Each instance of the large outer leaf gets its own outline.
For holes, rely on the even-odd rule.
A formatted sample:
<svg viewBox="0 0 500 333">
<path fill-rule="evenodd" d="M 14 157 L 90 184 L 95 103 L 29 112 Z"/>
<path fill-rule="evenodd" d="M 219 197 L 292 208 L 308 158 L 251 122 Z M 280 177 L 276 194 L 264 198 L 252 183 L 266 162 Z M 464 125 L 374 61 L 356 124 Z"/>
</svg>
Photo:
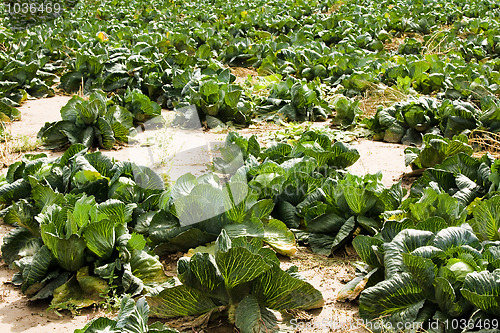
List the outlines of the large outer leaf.
<svg viewBox="0 0 500 333">
<path fill-rule="evenodd" d="M 401 182 L 397 182 L 399 183 L 394 184 L 389 188 L 384 189 L 382 193 L 380 194 L 379 199 L 384 205 L 385 210 L 394 210 L 398 209 L 401 204 L 404 194 L 401 184 Z"/>
<path fill-rule="evenodd" d="M 344 197 L 349 207 L 352 211 L 355 216 L 363 215 L 374 206 L 377 200 L 378 199 L 374 193 L 370 191 L 365 188 L 359 188 L 352 186 L 346 186 L 343 188 L 344 192 Z"/>
<path fill-rule="evenodd" d="M 476 272 L 471 273 L 466 276 L 463 287 L 461 290 L 462 295 L 472 304 L 484 311 L 497 317 L 500 317 L 500 286 L 499 282 L 500 276 L 498 269 L 492 273 L 488 271 Z"/>
<path fill-rule="evenodd" d="M 317 217 L 310 221 L 307 226 L 307 231 L 311 233 L 322 234 L 336 234 L 341 228 L 344 224 L 346 220 L 342 217 L 341 217 L 334 213 L 328 213 Z"/>
<path fill-rule="evenodd" d="M 192 191 L 188 196 L 182 197 L 174 201 L 173 208 L 175 208 L 175 213 L 179 220 L 181 226 L 186 226 L 209 220 L 218 216 L 224 212 L 223 201 L 223 195 L 221 190 L 208 184 L 199 184 L 194 187 Z"/>
<path fill-rule="evenodd" d="M 15 120 L 20 120 L 21 118 L 21 114 L 19 110 L 18 109 L 6 104 L 5 103 L 0 101 L 0 115 L 2 119 L 0 120 L 7 122 Z"/>
<path fill-rule="evenodd" d="M 459 247 L 463 245 L 467 245 L 479 250 L 482 248 L 480 243 L 476 236 L 469 230 L 464 228 L 458 227 L 449 227 L 438 232 L 435 237 L 433 241 L 433 246 L 445 251 L 453 247 Z"/>
<path fill-rule="evenodd" d="M 472 211 L 474 218 L 469 221 L 479 239 L 483 241 L 487 240 L 492 241 L 496 241 L 500 240 L 500 201 L 500 196 L 494 196 L 493 198 L 479 202 L 472 208 Z"/>
<path fill-rule="evenodd" d="M 267 307 L 278 311 L 288 309 L 301 309 L 305 310 L 323 307 L 324 301 L 321 292 L 308 283 L 292 276 L 278 267 L 274 267 L 258 277 L 254 284 L 253 291 L 261 304 Z"/>
<path fill-rule="evenodd" d="M 485 250 L 483 252 L 483 257 L 489 264 L 493 269 L 499 269 L 500 267 L 500 246 L 484 246 Z"/>
<path fill-rule="evenodd" d="M 86 244 L 87 248 L 97 255 L 100 259 L 109 259 L 114 249 L 115 241 L 115 230 L 113 221 L 109 220 L 101 220 L 101 221 L 90 223 L 83 229 L 82 234 Z"/>
<path fill-rule="evenodd" d="M 302 143 L 298 145 L 295 149 L 302 151 L 304 155 L 309 156 L 313 158 L 317 161 L 317 166 L 320 167 L 326 165 L 328 161 L 335 157 L 335 153 L 330 151 L 325 151 L 318 143 L 314 142 L 315 143 Z"/>
<path fill-rule="evenodd" d="M 248 236 L 261 238 L 277 252 L 284 255 L 290 256 L 296 253 L 295 237 L 292 232 L 286 227 L 284 223 L 278 220 L 272 219 L 266 222 L 263 222 L 255 217 L 242 223 L 235 223 L 226 225 L 224 229 L 228 234 L 232 238 L 243 236 Z"/>
<path fill-rule="evenodd" d="M 372 267 L 382 267 L 382 265 L 378 259 L 378 258 L 374 251 L 373 247 L 377 247 L 383 244 L 383 241 L 376 238 L 364 235 L 358 235 L 354 239 L 352 244 L 356 251 L 363 261 Z"/>
<path fill-rule="evenodd" d="M 58 309 L 76 309 L 88 307 L 101 301 L 101 296 L 107 292 L 109 287 L 105 281 L 94 276 L 90 276 L 88 266 L 85 266 L 78 270 L 77 274 L 70 279 L 69 281 L 57 288 L 54 292 L 54 297 L 51 302 L 51 307 Z"/>
<path fill-rule="evenodd" d="M 110 73 L 105 77 L 105 78 L 102 86 L 104 91 L 111 92 L 123 87 L 127 86 L 127 82 L 131 79 L 130 78 L 129 74 L 125 71 L 115 71 Z"/>
<path fill-rule="evenodd" d="M 355 216 L 351 217 L 344 223 L 339 231 L 335 236 L 331 244 L 330 245 L 330 256 L 336 250 L 347 242 L 351 240 L 356 230 L 356 221 Z M 311 238 L 310 241 L 311 243 Z"/>
<path fill-rule="evenodd" d="M 1 248 L 2 258 L 9 266 L 16 260 L 20 259 L 20 254 L 22 251 L 26 255 L 34 255 L 42 245 L 42 243 L 39 238 L 33 236 L 33 234 L 28 230 L 24 228 L 19 227 L 12 230 L 3 238 L 3 242 Z"/>
<path fill-rule="evenodd" d="M 292 151 L 292 147 L 290 144 L 283 142 L 279 142 L 278 144 L 272 145 L 261 152 L 260 157 L 263 161 L 267 159 L 281 163 L 285 157 L 289 155 Z"/>
<path fill-rule="evenodd" d="M 18 179 L 12 183 L 4 185 L 0 187 L 0 205 L 5 204 L 9 205 L 18 200 L 22 198 L 29 198 L 30 194 L 31 187 L 29 182 L 24 179 Z"/>
<path fill-rule="evenodd" d="M 411 229 L 402 230 L 391 242 L 383 244 L 384 252 L 384 262 L 386 269 L 385 275 L 387 279 L 394 277 L 405 270 L 405 267 L 403 263 L 403 253 L 409 253 L 421 246 L 428 245 L 435 235 L 431 232 Z"/>
<path fill-rule="evenodd" d="M 163 267 L 158 258 L 148 254 L 144 251 L 136 250 L 133 251 L 131 256 L 130 263 L 132 274 L 136 277 L 140 279 L 146 284 L 159 284 L 164 282 L 168 279 L 164 272 Z"/>
<path fill-rule="evenodd" d="M 24 269 L 22 273 L 24 281 L 22 287 L 22 292 L 27 292 L 28 288 L 34 284 L 43 280 L 46 276 L 50 265 L 52 260 L 52 256 L 50 250 L 46 246 L 42 246 L 38 252 L 34 255 L 32 260 L 30 264 Z"/>
<path fill-rule="evenodd" d="M 105 117 L 111 125 L 112 124 L 116 122 L 120 124 L 124 127 L 128 129 L 129 129 L 134 126 L 133 125 L 133 117 L 132 113 L 125 108 L 117 105 L 113 105 L 115 106 L 110 107 L 105 116 Z"/>
<path fill-rule="evenodd" d="M 359 313 L 362 318 L 373 319 L 389 315 L 394 315 L 396 319 L 402 322 L 414 322 L 420 309 L 423 305 L 425 298 L 423 290 L 418 285 L 411 277 L 408 273 L 402 273 L 387 280 L 383 281 L 372 287 L 365 289 L 361 294 L 359 302 L 360 304 Z"/>
<path fill-rule="evenodd" d="M 48 186 L 37 185 L 32 188 L 32 197 L 34 201 L 37 208 L 43 211 L 45 207 L 48 207 L 54 204 L 61 205 L 64 203 L 64 195 L 61 193 L 57 193 Z"/>
<path fill-rule="evenodd" d="M 142 333 L 148 331 L 148 323 L 149 307 L 144 297 L 142 297 L 136 302 L 127 295 L 122 299 L 119 313 L 117 317 L 116 328 L 122 332 L 133 333 Z"/>
<path fill-rule="evenodd" d="M 74 123 L 75 123 L 78 116 L 78 111 L 76 107 L 77 104 L 81 104 L 86 102 L 81 97 L 77 95 L 73 95 L 71 99 L 62 107 L 60 111 L 61 117 L 64 120 L 70 121 Z"/>
<path fill-rule="evenodd" d="M 103 178 L 99 175 L 99 179 L 84 182 L 79 185 L 69 193 L 75 194 L 84 193 L 88 195 L 94 196 L 97 202 L 101 202 L 105 201 L 108 197 L 108 180 Z"/>
<path fill-rule="evenodd" d="M 92 153 L 87 153 L 83 156 L 89 163 L 92 166 L 99 172 L 102 176 L 111 178 L 114 173 L 113 169 L 116 163 L 115 160 L 105 155 L 101 151 L 97 151 Z M 84 146 L 79 146 L 82 147 Z"/>
<path fill-rule="evenodd" d="M 38 222 L 33 218 L 37 213 L 36 209 L 24 199 L 21 199 L 10 206 L 7 213 L 3 218 L 4 223 L 15 225 L 28 229 L 34 236 L 39 237 L 40 233 Z"/>
<path fill-rule="evenodd" d="M 431 217 L 426 220 L 421 222 L 418 222 L 415 227 L 415 229 L 422 230 L 430 231 L 434 233 L 436 233 L 448 227 L 448 225 L 444 219 L 440 217 Z"/>
<path fill-rule="evenodd" d="M 17 161 L 9 165 L 6 176 L 5 181 L 6 179 L 7 183 L 12 183 L 17 180 L 23 177 L 23 173 L 26 165 L 26 163 L 21 161 Z"/>
<path fill-rule="evenodd" d="M 308 236 L 308 242 L 311 247 L 312 251 L 317 254 L 321 254 L 322 255 L 327 256 L 331 255 L 331 246 L 335 240 L 335 236 L 327 234 L 320 234 L 310 233 Z"/>
<path fill-rule="evenodd" d="M 351 147 L 347 144 L 338 141 L 333 144 L 332 149 L 332 153 L 333 151 L 335 157 L 328 162 L 328 165 L 339 168 L 346 168 L 354 164 L 360 157 L 360 155 L 357 149 Z"/>
<path fill-rule="evenodd" d="M 183 285 L 170 288 L 165 288 L 162 292 L 155 296 L 150 297 L 146 297 L 148 303 L 150 307 L 151 315 L 158 318 L 168 318 L 180 316 L 195 315 L 199 315 L 209 311 L 217 307 L 210 298 L 197 290 Z"/>
<path fill-rule="evenodd" d="M 193 175 L 190 173 L 186 173 L 177 179 L 175 183 L 172 187 L 170 193 L 172 200 L 175 200 L 183 196 L 187 196 L 197 184 L 198 182 L 197 178 Z"/>
<path fill-rule="evenodd" d="M 415 281 L 422 289 L 427 295 L 426 296 L 427 299 L 433 300 L 434 296 L 434 285 L 433 285 L 437 272 L 437 268 L 434 264 L 431 259 L 411 254 L 403 253 L 403 261 L 405 265 Z"/>
<path fill-rule="evenodd" d="M 224 97 L 224 101 L 227 106 L 232 109 L 234 109 L 237 105 L 240 99 L 241 93 L 242 93 L 242 89 L 240 86 L 236 85 L 229 85 L 228 84 L 226 93 Z"/>
<path fill-rule="evenodd" d="M 100 146 L 106 149 L 112 149 L 115 143 L 115 139 L 113 130 L 111 126 L 104 118 L 100 117 L 97 119 L 97 123 L 98 133 L 96 130 L 96 135 Z"/>
<path fill-rule="evenodd" d="M 287 201 L 283 200 L 279 200 L 277 204 L 275 209 L 277 214 L 277 217 L 286 224 L 287 227 L 292 228 L 298 228 L 300 225 L 300 219 L 297 215 L 297 211 L 295 206 Z"/>
<path fill-rule="evenodd" d="M 447 314 L 453 317 L 459 317 L 467 314 L 471 310 L 472 306 L 463 299 L 460 294 L 457 296 L 455 290 L 447 279 L 443 277 L 437 277 L 434 283 L 435 287 L 435 299 L 439 306 L 442 311 Z"/>
<path fill-rule="evenodd" d="M 274 207 L 274 204 L 272 199 L 264 199 L 258 201 L 249 208 L 246 215 L 246 219 L 247 218 L 268 219 Z M 238 198 L 243 201 L 243 195 L 247 196 L 245 192 L 244 192 L 239 195 L 242 197 Z"/>
<path fill-rule="evenodd" d="M 374 280 L 379 281 L 383 278 L 383 274 L 378 274 L 381 272 L 380 268 L 375 268 L 369 271 L 356 274 L 356 277 L 342 287 L 338 292 L 336 296 L 336 301 L 344 301 L 348 300 L 352 301 L 355 300 L 368 284 L 370 280 Z M 377 279 L 378 276 L 381 279 Z M 375 275 L 375 277 L 371 276 Z"/>
<path fill-rule="evenodd" d="M 273 313 L 264 307 L 261 307 L 257 299 L 254 295 L 247 295 L 238 305 L 235 314 L 235 324 L 242 333 L 270 333 L 279 331 L 277 323 L 277 319 Z"/>
<path fill-rule="evenodd" d="M 215 240 L 217 236 L 203 231 L 197 228 L 190 228 L 185 231 L 178 231 L 179 229 L 174 228 L 170 230 L 158 231 L 151 235 L 150 238 L 154 244 L 157 244 L 153 251 L 158 255 L 162 255 L 182 251 L 186 251 L 197 246 L 211 242 Z"/>
<path fill-rule="evenodd" d="M 147 332 L 156 333 L 178 333 L 178 331 L 167 327 L 160 322 L 156 322 L 148 326 L 149 310 L 149 306 L 144 297 L 142 297 L 135 302 L 127 296 L 123 299 L 117 319 L 116 325 L 118 332 L 131 333 L 143 333 Z"/>
<path fill-rule="evenodd" d="M 114 167 L 113 166 L 114 172 L 113 178 L 110 180 L 110 184 L 112 184 L 122 176 L 126 176 L 132 178 L 138 186 L 144 189 L 151 190 L 164 190 L 164 184 L 162 178 L 155 172 L 150 168 L 146 166 L 141 166 L 131 162 L 126 161 L 116 163 Z"/>
<path fill-rule="evenodd" d="M 380 234 L 382 238 L 385 242 L 389 242 L 393 240 L 401 231 L 412 228 L 415 225 L 409 219 L 405 218 L 404 217 L 401 221 L 391 220 L 386 220 L 383 225 L 382 229 L 380 232 Z"/>
<path fill-rule="evenodd" d="M 459 153 L 448 158 L 435 168 L 451 172 L 455 175 L 462 174 L 472 180 L 477 179 L 477 175 L 478 171 L 481 161 L 475 158 L 464 153 Z"/>
<path fill-rule="evenodd" d="M 32 300 L 36 300 L 52 298 L 55 290 L 62 285 L 68 281 L 70 277 L 70 273 L 66 272 L 60 273 L 60 270 L 54 270 L 47 274 L 47 275 L 41 283 L 35 284 L 29 288 L 26 292 L 31 294 L 36 293 L 28 299 Z"/>
<path fill-rule="evenodd" d="M 259 238 L 252 238 L 249 240 L 245 237 L 239 237 L 231 240 L 231 246 L 234 248 L 239 247 L 244 248 L 250 251 L 251 253 L 256 254 L 261 256 L 267 264 L 274 267 L 278 267 L 280 264 L 279 260 L 274 251 L 268 248 L 263 248 L 263 240 Z M 218 251 L 223 251 L 218 248 Z M 220 235 L 218 239 L 221 239 Z"/>
<path fill-rule="evenodd" d="M 242 283 L 248 282 L 253 280 L 260 275 L 269 270 L 271 266 L 267 264 L 265 260 L 260 255 L 251 253 L 248 249 L 239 247 L 229 249 L 227 252 L 216 252 L 215 259 L 218 267 L 225 281 L 226 288 L 232 288 Z"/>
<path fill-rule="evenodd" d="M 99 317 L 95 319 L 86 324 L 84 328 L 82 329 L 77 329 L 73 332 L 75 333 L 96 333 L 111 332 L 115 332 L 116 323 L 117 322 L 113 320 L 105 317 Z"/>
<path fill-rule="evenodd" d="M 188 261 L 180 259 L 178 263 L 178 269 L 179 279 L 186 285 L 212 294 L 217 289 L 224 286 L 224 281 L 216 265 L 214 257 L 207 253 L 203 253 L 197 252 Z"/>
<path fill-rule="evenodd" d="M 110 123 L 113 134 L 113 135 L 116 141 L 126 143 L 130 142 L 129 141 L 129 135 L 132 135 L 132 128 L 127 128 L 117 122 L 112 122 L 111 125 Z"/>
<path fill-rule="evenodd" d="M 284 223 L 276 219 L 272 219 L 264 223 L 264 241 L 268 244 L 277 252 L 283 255 L 290 256 L 294 255 L 297 251 L 294 234 L 288 229 Z"/>
<path fill-rule="evenodd" d="M 132 214 L 137 205 L 133 204 L 126 204 L 121 201 L 114 199 L 109 199 L 98 206 L 98 212 L 114 222 L 115 224 L 124 225 L 132 221 Z"/>
<path fill-rule="evenodd" d="M 82 73 L 78 72 L 67 72 L 60 78 L 61 82 L 60 87 L 67 91 L 68 92 L 76 92 L 79 90 L 82 83 L 83 77 L 84 77 Z"/>
<path fill-rule="evenodd" d="M 59 161 L 59 165 L 62 167 L 67 166 L 70 160 L 71 160 L 76 156 L 83 154 L 87 152 L 87 148 L 84 145 L 80 144 L 74 144 L 67 149 L 61 157 Z"/>
</svg>

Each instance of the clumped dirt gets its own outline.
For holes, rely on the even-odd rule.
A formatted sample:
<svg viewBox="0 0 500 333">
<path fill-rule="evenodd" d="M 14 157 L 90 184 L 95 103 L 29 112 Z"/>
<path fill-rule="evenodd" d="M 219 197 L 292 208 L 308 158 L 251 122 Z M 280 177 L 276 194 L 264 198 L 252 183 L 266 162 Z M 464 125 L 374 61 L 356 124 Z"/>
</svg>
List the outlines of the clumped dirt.
<svg viewBox="0 0 500 333">
<path fill-rule="evenodd" d="M 393 38 L 389 40 L 384 44 L 384 48 L 388 51 L 394 52 L 398 51 L 399 45 L 403 43 L 404 43 L 407 38 L 413 38 L 420 42 L 424 45 L 424 39 L 422 35 L 418 33 L 414 33 L 410 32 L 408 33 L 404 33 L 401 35 Z"/>
<path fill-rule="evenodd" d="M 347 246 L 330 258 L 314 255 L 308 247 L 299 247 L 297 254 L 291 258 L 280 257 L 284 269 L 294 265 L 298 266 L 300 274 L 323 293 L 325 300 L 325 307 L 313 311 L 293 313 L 297 321 L 290 322 L 291 318 L 283 318 L 289 323 L 288 329 L 296 328 L 294 332 L 364 332 L 363 328 L 357 325 L 357 304 L 353 302 L 337 302 L 335 297 L 340 288 L 354 276 L 354 269 L 352 263 L 358 259 L 352 246 Z M 216 147 L 224 142 L 225 134 L 217 134 L 200 130 L 180 130 L 167 127 L 139 134 L 139 144 L 102 152 L 119 160 L 129 160 L 148 165 L 160 171 L 168 173 L 171 181 L 188 171 L 198 175 L 207 171 Z M 22 294 L 18 288 L 9 283 L 15 272 L 0 261 L 0 332 L 25 332 L 29 333 L 70 332 L 83 327 L 87 321 L 96 316 L 113 315 L 100 309 L 88 309 L 73 317 L 68 313 L 46 312 L 49 302 L 30 302 Z M 352 145 L 360 151 L 361 159 L 347 170 L 358 175 L 382 171 L 384 184 L 389 186 L 398 180 L 402 174 L 411 170 L 404 166 L 404 146 L 371 141 L 360 139 Z M 46 121 L 55 121 L 60 119 L 59 109 L 71 98 L 66 96 L 58 96 L 48 99 L 29 101 L 21 108 L 22 120 L 12 124 L 10 129 L 13 135 L 35 136 Z M 211 321 L 208 327 L 188 330 L 194 332 L 233 332 L 234 330 L 223 317 Z M 240 131 L 244 135 L 256 134 L 260 138 L 280 128 L 274 125 L 250 126 Z M 175 275 L 176 261 L 181 254 L 176 254 L 162 259 L 169 275 Z M 0 225 L 0 241 L 11 230 L 12 226 Z M 180 321 L 185 327 L 189 320 L 199 322 L 200 318 L 185 318 Z M 46 152 L 51 156 L 57 156 L 62 153 Z M 241 76 L 253 73 L 237 73 Z M 321 127 L 320 123 L 313 127 Z"/>
<path fill-rule="evenodd" d="M 363 96 L 360 100 L 359 107 L 362 112 L 361 118 L 366 118 L 374 116 L 376 113 L 379 106 L 388 107 L 392 105 L 396 102 L 402 101 L 408 99 L 408 95 L 405 94 L 396 88 L 387 86 L 381 83 L 377 84 L 369 83 L 369 87 L 366 91 Z"/>
<path fill-rule="evenodd" d="M 256 70 L 250 68 L 240 67 L 230 67 L 231 73 L 235 75 L 236 77 L 235 83 L 241 83 L 247 80 L 248 76 L 254 78 L 258 76 L 258 74 Z"/>
<path fill-rule="evenodd" d="M 320 309 L 295 314 L 296 321 L 290 321 L 292 327 L 296 327 L 296 332 L 365 332 L 365 330 L 357 324 L 359 317 L 357 314 L 357 303 L 353 302 L 337 302 L 336 297 L 340 289 L 356 275 L 352 263 L 360 259 L 352 246 L 348 246 L 336 252 L 333 257 L 328 257 L 316 255 L 307 247 L 299 247 L 297 254 L 291 258 L 282 258 L 282 268 L 286 269 L 293 265 L 297 266 L 301 275 L 310 283 L 322 292 L 326 304 Z"/>
</svg>

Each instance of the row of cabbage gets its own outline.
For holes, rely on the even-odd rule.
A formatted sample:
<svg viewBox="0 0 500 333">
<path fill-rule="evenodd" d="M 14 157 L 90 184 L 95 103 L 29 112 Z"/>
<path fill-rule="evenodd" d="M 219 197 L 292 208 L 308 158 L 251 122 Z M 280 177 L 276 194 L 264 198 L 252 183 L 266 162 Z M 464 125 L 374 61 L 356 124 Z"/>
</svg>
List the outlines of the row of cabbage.
<svg viewBox="0 0 500 333">
<path fill-rule="evenodd" d="M 278 253 L 289 256 L 295 254 L 297 241 L 308 244 L 315 253 L 330 255 L 357 236 L 354 245 L 362 259 L 374 269 L 363 268 L 368 285 L 393 282 L 392 278 L 411 271 L 397 259 L 383 244 L 393 242 L 400 252 L 411 252 L 422 245 L 398 245 L 407 234 L 424 233 L 427 247 L 439 233 L 449 232 L 449 249 L 431 245 L 444 251 L 439 257 L 443 266 L 461 260 L 478 272 L 487 271 L 494 275 L 494 257 L 482 253 L 487 250 L 494 251 L 499 235 L 496 214 L 500 180 L 499 163 L 488 154 L 480 158 L 471 157 L 472 149 L 460 136 L 452 140 L 427 135 L 422 149 L 407 148 L 407 162 L 431 160 L 421 178 L 414 183 L 407 199 L 399 182 L 388 188 L 382 184 L 381 174 L 356 176 L 344 170 L 359 159 L 359 153 L 342 142 L 332 142 L 328 136 L 318 131 L 307 131 L 297 138 L 278 142 L 266 148 L 261 147 L 255 136 L 247 138 L 231 132 L 214 163 L 215 172 L 198 177 L 186 174 L 165 190 L 162 178 L 148 168 L 128 162 L 116 162 L 99 152 L 89 153 L 84 145 L 73 145 L 58 159 L 50 160 L 43 155 L 29 155 L 10 166 L 0 192 L 4 221 L 18 227 L 5 237 L 2 252 L 4 260 L 19 271 L 12 280 L 32 299 L 51 298 L 53 308 L 74 309 L 97 303 L 109 292 L 146 295 L 154 316 L 165 317 L 200 314 L 223 309 L 241 329 L 245 306 L 259 308 L 263 317 L 271 314 L 265 308 L 284 310 L 285 303 L 292 308 L 310 309 L 322 305 L 321 294 L 298 276 L 295 268 L 282 272 L 275 254 L 269 249 L 262 249 L 263 242 Z M 374 302 L 372 297 L 392 303 L 397 295 L 388 293 L 386 298 L 371 293 L 381 289 L 367 288 L 360 296 L 360 315 L 370 319 L 394 313 L 395 321 L 414 322 L 418 317 L 396 317 L 407 308 L 375 306 L 369 311 L 363 308 Z M 190 258 L 183 258 L 178 263 L 178 280 L 167 278 L 157 257 L 215 242 Z M 460 313 L 445 313 L 452 317 L 469 318 L 473 307 L 482 309 L 481 315 L 493 313 L 482 302 L 473 299 Z M 421 308 L 408 303 L 415 314 L 428 309 L 420 297 Z M 279 304 L 265 298 L 280 294 Z M 276 326 L 275 315 L 269 325 L 268 330 Z M 215 174 L 230 175 L 225 182 Z M 458 240 L 466 234 L 468 245 Z M 475 267 L 470 260 L 469 254 L 478 262 Z M 274 287 L 263 291 L 262 283 Z M 462 285 L 453 283 L 457 294 Z M 229 262 L 238 262 L 237 267 L 228 267 Z M 399 271 L 389 274 L 388 267 Z M 468 278 L 476 281 L 474 273 Z"/>
<path fill-rule="evenodd" d="M 226 2 L 148 1 L 108 1 L 96 3 L 80 2 L 66 8 L 58 18 L 24 29 L 17 29 L 8 18 L 1 22 L 0 41 L 4 46 L 0 51 L 0 89 L 2 108 L 7 111 L 30 97 L 52 96 L 54 83 L 69 93 L 81 90 L 87 94 L 100 89 L 122 95 L 128 90 L 137 89 L 164 108 L 180 108 L 186 105 L 195 105 L 201 117 L 214 116 L 222 120 L 245 124 L 253 118 L 297 120 L 323 120 L 337 108 L 322 101 L 323 94 L 333 89 L 346 96 L 361 96 L 375 85 L 382 84 L 406 91 L 412 90 L 425 95 L 438 93 L 440 99 L 471 101 L 478 104 L 483 97 L 493 98 L 498 91 L 498 3 L 489 1 L 477 0 L 471 2 L 447 1 L 441 6 L 429 6 L 421 1 L 367 1 L 343 4 L 335 1 L 242 1 L 230 4 Z M 276 73 L 277 82 L 261 95 L 252 93 L 257 84 L 250 82 L 249 90 L 224 71 L 228 65 L 252 68 L 263 74 Z M 401 38 L 401 44 L 397 50 L 390 46 Z M 482 112 L 490 109 L 481 103 Z"/>
<path fill-rule="evenodd" d="M 189 174 L 182 177 L 172 186 L 165 188 L 162 178 L 149 168 L 129 162 L 116 162 L 100 152 L 89 153 L 83 144 L 74 144 L 58 159 L 49 159 L 43 154 L 27 155 L 10 166 L 0 188 L 0 200 L 4 208 L 1 213 L 5 222 L 16 227 L 4 238 L 1 255 L 8 265 L 18 271 L 12 280 L 30 300 L 51 299 L 51 308 L 74 310 L 103 302 L 112 295 L 146 296 L 152 316 L 164 318 L 225 312 L 231 322 L 244 331 L 264 324 L 269 330 L 277 327 L 276 314 L 270 310 L 309 309 L 323 306 L 322 294 L 303 279 L 294 267 L 283 272 L 275 252 L 290 256 L 296 252 L 295 236 L 274 212 L 276 203 L 273 187 L 260 187 L 247 179 L 243 168 L 225 184 L 213 173 L 196 178 Z M 312 174 L 317 180 L 324 176 L 319 171 L 329 165 L 341 168 L 352 164 L 359 156 L 356 151 L 339 142 L 332 146 L 328 137 L 312 132 L 293 145 L 285 144 L 264 149 L 257 142 L 255 136 L 248 140 L 233 133 L 228 138 L 228 145 L 219 164 L 232 169 L 236 162 L 227 163 L 234 141 L 250 147 L 253 160 L 276 161 L 277 173 L 294 166 L 299 175 Z M 177 278 L 167 277 L 158 256 L 187 250 L 213 242 L 209 249 L 196 250 L 192 256 L 179 259 Z M 260 178 L 270 178 L 265 171 L 268 166 L 264 165 Z M 271 248 L 263 248 L 263 241 Z"/>
</svg>

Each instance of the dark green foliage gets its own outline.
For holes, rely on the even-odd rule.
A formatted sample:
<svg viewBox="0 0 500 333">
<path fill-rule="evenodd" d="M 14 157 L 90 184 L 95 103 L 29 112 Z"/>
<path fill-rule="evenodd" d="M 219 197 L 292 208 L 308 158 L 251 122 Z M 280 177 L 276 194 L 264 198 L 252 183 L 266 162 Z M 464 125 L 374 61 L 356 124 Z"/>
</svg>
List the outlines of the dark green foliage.
<svg viewBox="0 0 500 333">
<path fill-rule="evenodd" d="M 281 270 L 279 266 L 279 260 L 271 250 L 262 247 L 262 241 L 255 239 L 248 241 L 243 237 L 232 239 L 223 231 L 216 241 L 213 255 L 209 253 L 197 252 L 190 258 L 185 257 L 180 259 L 177 265 L 179 278 L 183 284 L 178 286 L 163 289 L 160 293 L 147 298 L 152 310 L 152 314 L 157 317 L 166 318 L 189 315 L 198 315 L 216 310 L 227 309 L 230 322 L 235 323 L 238 328 L 245 332 L 264 331 L 276 331 L 278 318 L 268 309 L 283 311 L 289 309 L 311 309 L 322 307 L 324 302 L 322 294 L 308 283 L 297 277 L 296 273 L 292 274 L 293 268 L 288 271 Z"/>
<path fill-rule="evenodd" d="M 93 92 L 86 100 L 76 95 L 60 110 L 62 120 L 51 123 L 46 123 L 38 133 L 38 137 L 46 148 L 53 149 L 61 148 L 70 144 L 82 144 L 88 148 L 97 147 L 112 149 L 116 141 L 128 142 L 130 136 L 134 135 L 136 131 L 135 126 L 149 119 L 160 116 L 161 110 L 158 104 L 149 100 L 147 96 L 143 95 L 140 91 L 126 91 L 123 101 L 119 101 L 123 106 L 115 104 L 102 92 Z"/>
</svg>

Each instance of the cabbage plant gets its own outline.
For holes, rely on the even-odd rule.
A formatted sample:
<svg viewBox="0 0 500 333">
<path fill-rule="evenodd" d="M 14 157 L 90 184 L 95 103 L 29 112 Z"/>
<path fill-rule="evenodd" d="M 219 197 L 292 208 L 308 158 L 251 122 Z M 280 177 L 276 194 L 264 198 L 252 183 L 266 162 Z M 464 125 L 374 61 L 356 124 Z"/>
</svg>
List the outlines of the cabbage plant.
<svg viewBox="0 0 500 333">
<path fill-rule="evenodd" d="M 89 333 L 98 332 L 119 333 L 123 332 L 130 333 L 178 333 L 178 331 L 169 328 L 160 322 L 156 322 L 150 325 L 148 323 L 150 309 L 144 297 L 140 298 L 136 302 L 128 295 L 124 295 L 120 303 L 120 309 L 116 318 L 112 319 L 105 317 L 100 317 L 93 320 L 86 324 L 84 328 L 75 330 L 74 333 Z"/>
<path fill-rule="evenodd" d="M 413 228 L 404 229 L 393 236 L 384 232 L 375 237 L 359 236 L 355 239 L 353 244 L 361 258 L 374 270 L 364 281 L 369 286 L 361 292 L 359 300 L 360 308 L 359 313 L 362 318 L 378 322 L 390 332 L 390 327 L 395 328 L 410 322 L 417 323 L 424 329 L 434 332 L 455 332 L 471 327 L 454 327 L 445 325 L 453 320 L 471 323 L 477 328 L 481 328 L 480 318 L 490 320 L 498 316 L 498 308 L 500 304 L 500 298 L 497 293 L 498 287 L 492 283 L 498 273 L 500 254 L 500 244 L 496 242 L 481 242 L 467 223 L 461 226 L 440 228 L 429 220 L 429 223 L 419 223 Z"/>
<path fill-rule="evenodd" d="M 198 252 L 191 257 L 183 257 L 178 262 L 178 277 L 183 284 L 163 289 L 160 293 L 153 292 L 146 298 L 151 308 L 152 316 L 163 318 L 191 315 L 210 314 L 222 311 L 226 313 L 230 322 L 235 324 L 241 332 L 277 332 L 278 319 L 272 310 L 281 311 L 293 309 L 307 310 L 322 307 L 324 302 L 321 292 L 300 277 L 294 267 L 284 272 L 280 267 L 280 262 L 273 251 L 262 247 L 262 241 L 257 238 L 247 240 L 245 236 L 231 240 L 224 230 L 216 240 L 213 254 Z"/>
</svg>

